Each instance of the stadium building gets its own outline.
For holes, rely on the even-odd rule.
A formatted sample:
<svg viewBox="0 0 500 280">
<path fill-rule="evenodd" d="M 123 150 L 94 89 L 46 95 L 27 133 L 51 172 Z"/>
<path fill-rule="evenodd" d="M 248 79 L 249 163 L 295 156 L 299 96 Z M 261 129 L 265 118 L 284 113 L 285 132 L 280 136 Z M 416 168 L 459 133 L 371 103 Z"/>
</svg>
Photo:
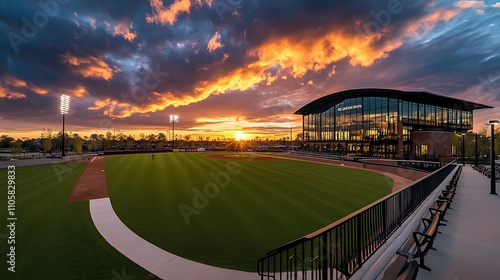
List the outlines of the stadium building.
<svg viewBox="0 0 500 280">
<path fill-rule="evenodd" d="M 438 95 L 423 91 L 405 91 L 386 89 L 352 89 L 331 94 L 313 101 L 299 109 L 295 114 L 300 114 L 303 118 L 303 144 L 305 150 L 332 152 L 345 155 L 372 156 L 387 158 L 446 159 L 454 155 L 457 147 L 453 145 L 453 139 L 456 134 L 461 134 L 473 129 L 473 111 L 493 107 L 463 100 Z"/>
</svg>

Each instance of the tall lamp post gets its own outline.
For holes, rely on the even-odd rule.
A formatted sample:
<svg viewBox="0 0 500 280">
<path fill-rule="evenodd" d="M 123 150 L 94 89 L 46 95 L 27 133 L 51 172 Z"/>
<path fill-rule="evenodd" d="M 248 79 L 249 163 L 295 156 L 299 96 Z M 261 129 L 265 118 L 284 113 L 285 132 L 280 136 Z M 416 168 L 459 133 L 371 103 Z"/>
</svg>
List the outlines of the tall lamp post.
<svg viewBox="0 0 500 280">
<path fill-rule="evenodd" d="M 65 155 L 65 116 L 68 112 L 69 111 L 69 107 L 70 97 L 66 95 L 61 95 L 60 106 L 60 114 L 61 114 L 63 118 L 62 133 L 62 145 L 61 143 L 62 149 L 62 157 L 66 156 Z"/>
<path fill-rule="evenodd" d="M 479 165 L 478 164 L 478 133 L 475 133 L 475 166 Z"/>
<path fill-rule="evenodd" d="M 495 195 L 497 195 L 496 190 L 495 166 L 495 161 L 494 140 L 494 126 L 500 123 L 498 120 L 491 120 L 488 122 L 486 122 L 486 125 L 490 125 L 491 127 L 491 132 L 490 151 L 491 171 L 490 180 L 491 178 L 491 183 L 490 187 L 491 189 L 490 194 Z"/>
<path fill-rule="evenodd" d="M 465 166 L 465 141 L 464 143 L 465 137 L 465 133 L 460 134 L 462 135 L 462 148 L 461 146 L 462 150 L 462 165 Z"/>
<path fill-rule="evenodd" d="M 170 115 L 170 123 L 172 123 L 172 132 L 173 130 L 172 139 L 172 152 L 174 149 L 175 132 L 175 123 L 177 123 L 179 118 L 178 115 Z"/>
</svg>

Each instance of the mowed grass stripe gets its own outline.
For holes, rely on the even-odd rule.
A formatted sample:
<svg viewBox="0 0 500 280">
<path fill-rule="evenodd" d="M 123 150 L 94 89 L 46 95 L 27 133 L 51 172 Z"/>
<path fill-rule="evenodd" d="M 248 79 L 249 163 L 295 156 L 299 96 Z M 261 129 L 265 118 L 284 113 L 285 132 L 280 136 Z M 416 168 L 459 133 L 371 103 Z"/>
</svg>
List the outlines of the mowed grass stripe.
<svg viewBox="0 0 500 280">
<path fill-rule="evenodd" d="M 249 172 L 248 177 L 253 178 L 258 178 L 258 181 L 254 183 L 256 188 L 254 191 L 255 195 L 259 194 L 263 196 L 267 196 L 268 200 L 272 201 L 277 205 L 274 207 L 280 207 L 291 208 L 292 213 L 282 213 L 284 217 L 296 216 L 300 214 L 309 218 L 313 219 L 318 216 L 318 209 L 323 209 L 328 203 L 319 199 L 314 193 L 314 188 L 307 185 L 290 184 L 290 177 L 294 177 L 293 169 L 287 177 L 283 172 L 277 172 L 271 163 L 267 166 L 257 166 L 254 170 L 250 169 L 245 172 Z M 318 207 L 307 207 L 311 204 L 308 200 L 314 200 L 313 203 L 318 203 Z M 321 203 L 324 205 L 319 205 Z"/>
<path fill-rule="evenodd" d="M 7 270 L 7 239 L 0 239 L 2 251 L 0 261 L 4 264 L 4 268 L 0 272 L 0 279 L 109 279 L 114 277 L 113 271 L 120 273 L 121 269 L 126 268 L 127 274 L 142 278 L 151 276 L 146 271 L 119 253 L 106 242 L 96 229 L 90 216 L 88 202 L 68 202 L 69 197 L 85 166 L 81 163 L 68 163 L 16 168 L 16 243 L 8 246 L 14 245 L 16 256 L 16 272 L 12 273 Z M 7 182 L 7 169 L 0 169 L 0 182 Z M 7 201 L 7 188 L 1 188 L 0 193 L 0 201 Z M 0 219 L 6 221 L 8 213 L 6 206 L 0 213 Z M 7 236 L 8 228 L 4 225 L 0 230 L 0 236 Z"/>
<path fill-rule="evenodd" d="M 145 239 L 166 250 L 189 259 L 217 266 L 243 270 L 254 271 L 256 261 L 271 249 L 316 230 L 348 214 L 389 193 L 393 183 L 381 175 L 366 171 L 290 160 L 261 161 L 253 159 L 232 161 L 242 171 L 237 175 L 228 175 L 227 168 L 231 161 L 205 157 L 211 153 L 169 153 L 155 155 L 155 159 L 151 160 L 151 155 L 138 155 L 106 158 L 109 193 L 115 210 L 124 223 Z M 214 197 L 201 199 L 198 195 L 209 184 L 218 181 L 209 174 L 218 174 L 218 179 L 230 183 L 224 188 L 220 188 Z M 194 210 L 187 218 L 179 209 L 180 204 Z M 115 168 L 122 160 L 127 163 Z M 192 202 L 200 204 L 198 209 Z M 139 187 L 137 180 L 143 182 Z"/>
</svg>

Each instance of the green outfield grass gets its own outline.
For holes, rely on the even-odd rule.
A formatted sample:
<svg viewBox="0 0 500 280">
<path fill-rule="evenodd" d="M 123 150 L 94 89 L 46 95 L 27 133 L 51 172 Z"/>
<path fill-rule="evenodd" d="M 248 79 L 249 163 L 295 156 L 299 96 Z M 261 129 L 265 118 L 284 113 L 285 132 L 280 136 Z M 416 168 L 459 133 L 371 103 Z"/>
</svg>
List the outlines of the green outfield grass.
<svg viewBox="0 0 500 280">
<path fill-rule="evenodd" d="M 270 161 L 253 160 L 252 156 L 245 155 L 246 160 L 207 158 L 210 153 L 168 153 L 156 155 L 153 161 L 149 155 L 115 156 L 106 158 L 106 173 L 110 197 L 114 208 L 121 220 L 136 233 L 156 245 L 179 256 L 211 265 L 255 272 L 257 260 L 276 247 L 317 230 L 390 193 L 393 181 L 382 175 L 367 171 L 285 159 Z"/>
<path fill-rule="evenodd" d="M 70 163 L 29 167 L 21 167 L 16 169 L 15 217 L 17 218 L 15 232 L 15 244 L 9 244 L 7 238 L 11 231 L 7 227 L 7 168 L 0 169 L 0 208 L 0 264 L 0 279 L 132 279 L 127 277 L 134 276 L 138 279 L 156 278 L 118 252 L 104 240 L 94 226 L 90 216 L 88 201 L 71 203 L 67 201 L 73 188 L 84 168 L 84 164 L 78 163 Z M 8 271 L 7 257 L 11 245 L 15 245 L 16 264 L 15 273 Z"/>
</svg>

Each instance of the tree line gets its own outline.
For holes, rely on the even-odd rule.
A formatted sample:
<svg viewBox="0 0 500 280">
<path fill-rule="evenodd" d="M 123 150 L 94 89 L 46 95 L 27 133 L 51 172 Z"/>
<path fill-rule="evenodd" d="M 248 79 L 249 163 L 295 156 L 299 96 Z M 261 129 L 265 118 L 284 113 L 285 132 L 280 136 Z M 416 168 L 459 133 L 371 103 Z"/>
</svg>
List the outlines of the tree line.
<svg viewBox="0 0 500 280">
<path fill-rule="evenodd" d="M 121 131 L 114 130 L 113 132 L 109 131 L 105 133 L 95 133 L 88 136 L 82 136 L 77 133 L 65 132 L 65 139 L 64 143 L 65 151 L 80 154 L 85 152 L 108 151 L 163 149 L 172 149 L 172 145 L 176 148 L 196 148 L 225 149 L 229 143 L 237 142 L 235 138 L 231 138 L 221 135 L 215 137 L 205 136 L 193 136 L 190 134 L 175 134 L 173 138 L 161 132 L 148 134 L 140 133 L 138 138 L 134 135 L 128 135 Z M 57 153 L 62 151 L 62 132 L 55 133 L 50 129 L 43 129 L 39 138 L 25 139 L 16 139 L 7 135 L 0 135 L 0 150 L 9 150 L 15 154 L 19 154 L 23 152 Z M 256 136 L 251 139 L 241 140 L 247 143 L 247 146 L 265 145 L 290 145 L 290 137 L 273 138 Z M 297 134 L 293 142 L 297 145 L 301 138 L 301 134 Z"/>
<path fill-rule="evenodd" d="M 147 135 L 142 133 L 137 137 L 133 135 L 127 135 L 120 131 L 108 131 L 105 133 L 95 133 L 88 136 L 82 136 L 77 133 L 65 132 L 65 150 L 77 154 L 87 152 L 106 151 L 162 149 L 172 149 L 172 136 L 168 137 L 165 133 L 160 132 L 156 134 L 152 133 Z M 52 153 L 61 151 L 62 143 L 62 132 L 55 133 L 50 129 L 43 129 L 39 138 L 23 139 L 16 139 L 7 135 L 0 135 L 0 150 L 5 151 L 9 151 L 15 154 L 19 154 L 23 152 L 33 152 Z M 174 134 L 174 148 L 195 148 L 224 149 L 232 143 L 237 142 L 235 138 L 229 138 L 222 135 L 214 137 L 206 136 L 198 136 Z M 270 147 L 278 145 L 283 146 L 293 145 L 297 148 L 302 140 L 302 133 L 298 133 L 291 142 L 289 137 L 283 137 L 277 138 L 254 136 L 253 138 L 242 140 L 250 147 L 266 146 Z M 477 153 L 482 157 L 489 157 L 490 144 L 489 129 L 484 126 L 477 134 Z M 474 158 L 476 151 L 476 136 L 472 133 L 467 133 L 464 137 L 465 157 Z M 462 135 L 456 134 L 453 141 L 453 145 L 456 149 L 454 153 L 455 156 L 462 156 Z M 495 129 L 495 152 L 500 155 L 500 128 Z"/>
</svg>

